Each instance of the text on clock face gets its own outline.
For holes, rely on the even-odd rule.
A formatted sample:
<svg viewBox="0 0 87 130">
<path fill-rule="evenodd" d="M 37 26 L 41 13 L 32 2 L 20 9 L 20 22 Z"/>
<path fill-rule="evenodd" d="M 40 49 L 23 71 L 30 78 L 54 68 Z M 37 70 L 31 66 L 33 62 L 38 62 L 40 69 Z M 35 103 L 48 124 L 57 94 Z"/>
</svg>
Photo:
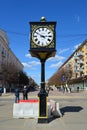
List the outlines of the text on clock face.
<svg viewBox="0 0 87 130">
<path fill-rule="evenodd" d="M 41 27 L 37 29 L 36 29 L 33 35 L 34 41 L 37 45 L 44 46 L 48 45 L 52 42 L 53 36 L 52 30 L 51 32 L 48 28 L 43 27 L 45 28 Z"/>
</svg>

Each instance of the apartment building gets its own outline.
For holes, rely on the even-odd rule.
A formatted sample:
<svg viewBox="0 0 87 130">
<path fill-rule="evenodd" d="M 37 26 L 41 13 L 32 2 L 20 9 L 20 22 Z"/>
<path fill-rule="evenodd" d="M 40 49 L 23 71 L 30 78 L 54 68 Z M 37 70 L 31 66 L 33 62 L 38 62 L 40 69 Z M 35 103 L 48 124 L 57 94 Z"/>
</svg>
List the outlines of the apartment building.
<svg viewBox="0 0 87 130">
<path fill-rule="evenodd" d="M 75 51 L 65 62 L 59 69 L 59 71 L 62 69 L 66 70 L 66 73 L 69 69 L 70 70 L 72 71 L 70 79 L 70 85 L 72 85 L 72 86 L 77 88 L 79 85 L 80 89 L 87 89 L 87 40 L 85 40 Z"/>
<path fill-rule="evenodd" d="M 9 46 L 9 41 L 7 36 L 5 32 L 6 31 L 4 31 L 0 29 L 0 86 L 3 86 L 5 90 L 7 88 L 9 84 L 8 83 L 6 79 L 7 79 L 7 74 L 10 74 L 8 73 L 12 74 L 14 72 L 19 72 L 23 70 L 23 66 L 19 60 L 12 51 Z"/>
</svg>

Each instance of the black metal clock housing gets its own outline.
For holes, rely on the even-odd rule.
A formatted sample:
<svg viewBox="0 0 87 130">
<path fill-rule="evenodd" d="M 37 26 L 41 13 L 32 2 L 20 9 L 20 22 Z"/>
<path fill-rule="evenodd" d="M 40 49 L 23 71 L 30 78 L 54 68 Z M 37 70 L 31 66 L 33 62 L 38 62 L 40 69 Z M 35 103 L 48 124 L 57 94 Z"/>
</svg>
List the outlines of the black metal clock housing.
<svg viewBox="0 0 87 130">
<path fill-rule="evenodd" d="M 55 50 L 56 46 L 56 33 L 55 28 L 56 26 L 56 22 L 49 22 L 45 21 L 42 21 L 38 22 L 30 22 L 30 51 L 35 50 L 45 51 L 48 50 Z"/>
</svg>

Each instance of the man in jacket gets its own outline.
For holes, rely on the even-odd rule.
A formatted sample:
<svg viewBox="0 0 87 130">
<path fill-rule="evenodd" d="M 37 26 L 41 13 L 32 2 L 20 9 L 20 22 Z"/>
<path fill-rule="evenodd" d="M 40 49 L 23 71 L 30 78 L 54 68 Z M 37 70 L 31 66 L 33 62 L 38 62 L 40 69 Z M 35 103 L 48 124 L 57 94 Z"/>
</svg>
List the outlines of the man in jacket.
<svg viewBox="0 0 87 130">
<path fill-rule="evenodd" d="M 16 88 L 15 91 L 15 103 L 18 103 L 19 99 L 19 88 Z"/>
<path fill-rule="evenodd" d="M 23 100 L 27 100 L 28 98 L 28 90 L 26 86 L 24 86 L 23 91 Z"/>
</svg>

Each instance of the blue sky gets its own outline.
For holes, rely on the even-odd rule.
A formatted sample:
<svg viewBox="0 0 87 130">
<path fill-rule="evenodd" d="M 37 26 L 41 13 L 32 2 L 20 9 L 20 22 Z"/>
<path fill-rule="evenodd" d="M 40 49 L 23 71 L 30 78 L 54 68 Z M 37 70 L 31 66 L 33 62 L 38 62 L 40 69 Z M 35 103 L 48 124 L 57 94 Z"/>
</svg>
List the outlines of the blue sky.
<svg viewBox="0 0 87 130">
<path fill-rule="evenodd" d="M 42 16 L 46 16 L 47 21 L 55 21 L 57 22 L 56 31 L 56 50 L 57 50 L 55 58 L 51 58 L 46 61 L 45 70 L 46 70 L 45 74 L 46 76 L 45 80 L 48 80 L 58 69 L 64 62 L 82 42 L 86 39 L 87 39 L 87 0 L 1 0 L 0 3 L 0 28 L 6 31 L 10 44 L 10 48 L 19 59 L 24 66 L 24 70 L 27 74 L 28 75 L 35 79 L 35 80 L 39 85 L 40 81 L 41 69 L 39 60 L 35 58 L 30 56 L 29 52 L 30 46 L 30 38 L 29 40 L 30 33 L 30 29 L 29 22 L 32 21 L 39 21 Z"/>
</svg>

